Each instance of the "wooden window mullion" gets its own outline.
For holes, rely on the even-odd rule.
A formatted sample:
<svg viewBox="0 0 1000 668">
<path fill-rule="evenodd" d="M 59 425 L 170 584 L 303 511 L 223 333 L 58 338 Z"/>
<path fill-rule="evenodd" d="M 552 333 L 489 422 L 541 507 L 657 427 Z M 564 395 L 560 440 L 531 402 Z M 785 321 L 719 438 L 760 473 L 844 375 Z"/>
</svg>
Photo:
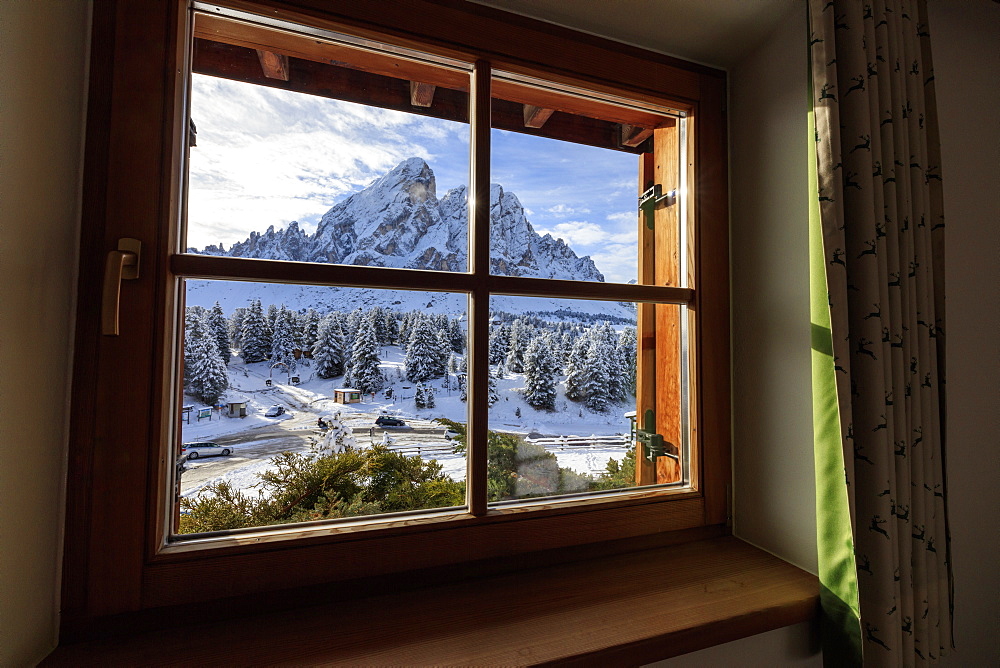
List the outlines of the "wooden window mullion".
<svg viewBox="0 0 1000 668">
<path fill-rule="evenodd" d="M 487 449 L 489 410 L 488 400 L 489 322 L 490 298 L 488 278 L 490 269 L 490 142 L 491 70 L 488 62 L 481 60 L 476 62 L 472 76 L 470 103 L 471 139 L 470 143 L 471 159 L 469 218 L 471 222 L 470 243 L 470 269 L 474 279 L 470 302 L 470 313 L 468 375 L 469 426 L 467 430 L 467 500 L 471 514 L 480 516 L 487 513 Z"/>
</svg>

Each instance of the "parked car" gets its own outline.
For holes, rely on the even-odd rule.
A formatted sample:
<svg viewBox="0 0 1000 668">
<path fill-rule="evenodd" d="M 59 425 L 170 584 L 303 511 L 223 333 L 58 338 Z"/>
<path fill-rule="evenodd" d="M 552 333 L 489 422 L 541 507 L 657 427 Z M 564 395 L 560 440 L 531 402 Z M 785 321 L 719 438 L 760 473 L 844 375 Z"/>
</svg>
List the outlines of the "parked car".
<svg viewBox="0 0 1000 668">
<path fill-rule="evenodd" d="M 281 415 L 285 413 L 285 407 L 278 405 L 272 405 L 265 413 L 265 417 L 276 417 Z"/>
<path fill-rule="evenodd" d="M 406 423 L 401 419 L 389 416 L 381 415 L 375 419 L 375 423 L 377 426 L 386 427 L 398 427 L 405 426 Z"/>
<path fill-rule="evenodd" d="M 460 433 L 451 429 L 446 428 L 443 433 L 446 440 L 451 440 L 461 435 Z"/>
<path fill-rule="evenodd" d="M 207 456 L 214 456 L 218 455 L 227 456 L 231 454 L 231 446 L 223 446 L 213 442 L 192 442 L 182 444 L 181 457 L 186 456 L 186 460 L 192 460 Z"/>
</svg>

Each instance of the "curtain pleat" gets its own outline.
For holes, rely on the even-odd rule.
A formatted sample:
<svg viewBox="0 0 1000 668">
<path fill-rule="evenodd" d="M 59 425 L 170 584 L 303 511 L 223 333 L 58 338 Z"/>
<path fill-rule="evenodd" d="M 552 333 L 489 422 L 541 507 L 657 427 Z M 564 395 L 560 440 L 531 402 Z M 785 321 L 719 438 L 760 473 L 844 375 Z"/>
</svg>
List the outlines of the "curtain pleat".
<svg viewBox="0 0 1000 668">
<path fill-rule="evenodd" d="M 943 470 L 944 374 L 943 245 L 944 225 L 934 89 L 924 0 L 810 0 L 810 49 L 816 146 L 816 183 L 823 252 L 813 262 L 822 262 L 826 280 L 833 372 L 839 416 L 847 510 L 852 529 L 864 664 L 904 666 L 937 659 L 952 645 L 949 546 Z M 825 551 L 823 525 L 832 510 L 819 499 L 820 553 Z M 829 443 L 816 438 L 817 460 Z"/>
</svg>

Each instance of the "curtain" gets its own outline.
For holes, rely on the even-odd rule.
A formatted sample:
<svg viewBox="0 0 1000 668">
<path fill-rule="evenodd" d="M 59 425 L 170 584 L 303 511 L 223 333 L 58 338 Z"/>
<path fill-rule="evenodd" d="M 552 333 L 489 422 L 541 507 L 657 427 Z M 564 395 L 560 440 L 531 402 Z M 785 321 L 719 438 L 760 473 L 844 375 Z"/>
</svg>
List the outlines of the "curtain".
<svg viewBox="0 0 1000 668">
<path fill-rule="evenodd" d="M 809 39 L 815 140 L 813 270 L 814 411 L 820 563 L 828 662 L 889 666 L 909 666 L 937 660 L 951 647 L 951 575 L 944 472 L 944 323 L 943 282 L 944 225 L 937 123 L 925 0 L 809 0 Z"/>
</svg>

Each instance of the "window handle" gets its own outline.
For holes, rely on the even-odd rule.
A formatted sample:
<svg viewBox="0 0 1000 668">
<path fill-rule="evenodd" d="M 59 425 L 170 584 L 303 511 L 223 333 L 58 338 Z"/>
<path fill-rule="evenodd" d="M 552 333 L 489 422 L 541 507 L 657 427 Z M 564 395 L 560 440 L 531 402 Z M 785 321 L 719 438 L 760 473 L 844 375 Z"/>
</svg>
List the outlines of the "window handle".
<svg viewBox="0 0 1000 668">
<path fill-rule="evenodd" d="M 107 256 L 104 277 L 102 308 L 102 334 L 109 336 L 119 336 L 119 318 L 120 286 L 122 280 L 136 280 L 139 276 L 139 263 L 141 247 L 141 241 L 130 238 L 121 238 L 118 242 L 118 249 L 110 251 Z"/>
</svg>

